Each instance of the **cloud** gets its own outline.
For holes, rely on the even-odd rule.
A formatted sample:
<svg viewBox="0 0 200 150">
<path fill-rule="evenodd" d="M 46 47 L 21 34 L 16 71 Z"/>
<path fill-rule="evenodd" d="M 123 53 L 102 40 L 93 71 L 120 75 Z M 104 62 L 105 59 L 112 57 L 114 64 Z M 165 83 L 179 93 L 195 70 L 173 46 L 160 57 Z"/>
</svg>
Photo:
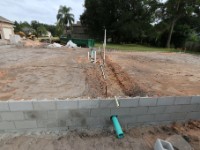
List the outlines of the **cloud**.
<svg viewBox="0 0 200 150">
<path fill-rule="evenodd" d="M 72 9 L 71 14 L 72 12 L 75 16 L 75 20 L 78 21 L 80 17 L 84 10 L 83 3 L 84 5 L 84 0 L 1 0 L 0 3 L 0 15 L 12 21 L 16 21 L 14 20 L 21 21 L 27 21 L 29 22 L 33 20 L 36 20 L 42 23 L 53 24 L 57 23 L 56 22 L 56 16 L 60 5 L 66 5 L 67 7 L 71 7 Z"/>
</svg>

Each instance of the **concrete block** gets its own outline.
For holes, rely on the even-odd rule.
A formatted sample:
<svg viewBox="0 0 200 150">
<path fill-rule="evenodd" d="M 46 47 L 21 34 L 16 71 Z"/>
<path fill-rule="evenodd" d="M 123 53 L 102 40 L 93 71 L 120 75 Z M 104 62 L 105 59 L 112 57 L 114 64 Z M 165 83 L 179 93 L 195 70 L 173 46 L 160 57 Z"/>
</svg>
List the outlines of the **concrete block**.
<svg viewBox="0 0 200 150">
<path fill-rule="evenodd" d="M 170 121 L 171 119 L 171 114 L 158 114 L 154 117 L 157 118 L 154 120 L 159 121 Z"/>
<path fill-rule="evenodd" d="M 187 120 L 191 119 L 195 119 L 200 120 L 200 112 L 191 112 L 187 114 L 186 118 Z"/>
<path fill-rule="evenodd" d="M 120 123 L 128 125 L 129 124 L 133 124 L 137 122 L 137 117 L 135 116 L 131 116 L 125 115 L 127 116 L 119 116 L 118 119 Z"/>
<path fill-rule="evenodd" d="M 55 102 L 57 106 L 57 109 L 60 110 L 65 109 L 63 110 L 68 109 L 77 109 L 78 107 L 78 100 L 60 100 Z"/>
<path fill-rule="evenodd" d="M 32 101 L 20 101 L 14 102 L 10 101 L 9 104 L 10 110 L 13 111 L 29 111 L 33 110 L 33 108 Z"/>
<path fill-rule="evenodd" d="M 110 117 L 89 117 L 87 118 L 86 119 L 86 125 L 90 127 L 99 127 L 102 126 L 100 127 L 111 125 Z"/>
<path fill-rule="evenodd" d="M 171 121 L 185 120 L 186 118 L 187 113 L 174 113 L 169 115 L 171 115 Z"/>
<path fill-rule="evenodd" d="M 144 97 L 146 98 L 140 98 L 139 102 L 139 106 L 156 106 L 157 102 L 157 98 L 148 98 Z"/>
<path fill-rule="evenodd" d="M 83 118 L 91 116 L 90 115 L 90 109 L 78 109 L 76 110 L 71 110 L 63 111 L 65 110 L 61 111 L 58 111 L 57 114 L 58 118 L 56 119 L 61 120 L 66 120 L 70 118 L 75 118 L 73 117 L 78 118 Z"/>
<path fill-rule="evenodd" d="M 129 129 L 142 126 L 144 124 L 142 123 L 129 123 L 127 126 L 128 130 Z"/>
<path fill-rule="evenodd" d="M 4 130 L 15 129 L 15 127 L 14 122 L 0 122 L 0 130 Z"/>
<path fill-rule="evenodd" d="M 59 127 L 59 121 L 55 119 L 50 119 L 52 120 L 47 119 L 49 120 L 37 120 L 37 127 L 40 128 L 50 128 Z"/>
<path fill-rule="evenodd" d="M 29 112 L 24 112 L 24 115 L 25 119 L 30 120 L 42 120 L 47 119 L 47 111 L 27 111 Z"/>
<path fill-rule="evenodd" d="M 120 105 L 120 107 L 138 107 L 139 103 L 139 98 L 134 98 L 130 99 L 131 98 L 127 99 L 120 99 L 118 100 Z"/>
<path fill-rule="evenodd" d="M 82 127 L 83 125 L 83 127 L 86 126 L 87 126 L 86 119 L 87 118 L 69 118 L 71 119 L 67 119 L 66 122 L 66 126 L 78 126 Z"/>
<path fill-rule="evenodd" d="M 2 102 L 1 100 L 0 105 L 0 112 L 3 111 L 10 111 L 9 107 L 8 102 Z"/>
<path fill-rule="evenodd" d="M 28 129 L 37 128 L 37 124 L 35 120 L 30 120 L 32 121 L 27 120 L 25 121 L 16 121 L 14 122 L 16 127 L 16 129 Z"/>
<path fill-rule="evenodd" d="M 69 117 L 70 119 L 69 114 L 69 110 L 61 110 L 63 111 L 58 111 L 57 114 L 57 119 L 60 120 L 67 120 Z"/>
<path fill-rule="evenodd" d="M 140 116 L 137 116 L 137 122 L 154 122 L 155 120 L 155 115 L 144 115 Z"/>
<path fill-rule="evenodd" d="M 129 115 L 130 113 L 130 108 L 111 108 L 111 116 L 114 115 Z"/>
<path fill-rule="evenodd" d="M 165 110 L 165 113 L 169 113 L 182 112 L 186 112 L 197 111 L 198 109 L 198 105 L 177 105 L 173 106 L 167 106 Z"/>
<path fill-rule="evenodd" d="M 33 104 L 34 110 L 56 110 L 56 108 L 55 101 L 33 101 Z"/>
<path fill-rule="evenodd" d="M 78 104 L 78 106 L 80 109 L 85 108 L 99 108 L 100 100 L 80 100 Z"/>
<path fill-rule="evenodd" d="M 97 116 L 101 117 L 99 116 L 105 116 L 109 117 L 111 115 L 110 110 L 109 108 L 100 108 L 98 109 L 91 109 L 91 116 L 96 116 L 99 117 Z"/>
<path fill-rule="evenodd" d="M 192 96 L 191 103 L 192 104 L 200 104 L 200 96 Z"/>
<path fill-rule="evenodd" d="M 172 113 L 170 114 L 157 114 L 156 117 L 156 121 L 163 121 L 161 122 L 166 121 L 174 121 L 185 120 L 186 114 L 187 113 Z"/>
<path fill-rule="evenodd" d="M 195 105 L 182 105 L 182 112 L 187 112 L 200 111 L 200 108 L 199 110 L 198 105 L 194 104 Z"/>
<path fill-rule="evenodd" d="M 58 119 L 58 111 L 48 111 L 47 116 L 48 119 Z"/>
<path fill-rule="evenodd" d="M 67 127 L 66 124 L 66 120 L 58 120 L 58 126 L 61 127 Z"/>
<path fill-rule="evenodd" d="M 175 99 L 175 97 L 158 97 L 157 104 L 157 106 L 170 105 L 174 105 Z"/>
<path fill-rule="evenodd" d="M 198 113 L 200 110 L 200 104 L 198 104 L 196 110 L 197 108 Z"/>
<path fill-rule="evenodd" d="M 86 126 L 68 126 L 68 128 L 70 131 L 74 131 L 74 130 L 79 132 L 83 132 L 88 130 L 88 127 Z"/>
<path fill-rule="evenodd" d="M 100 100 L 99 107 L 102 108 L 115 108 L 116 107 L 116 103 L 114 99 L 112 100 Z"/>
<path fill-rule="evenodd" d="M 182 112 L 183 110 L 182 111 L 182 106 L 178 105 L 174 106 L 167 106 L 165 110 L 165 113 L 169 113 Z"/>
<path fill-rule="evenodd" d="M 157 139 L 155 145 L 154 146 L 154 150 L 174 150 L 174 149 L 171 143 L 170 142 L 159 139 Z"/>
<path fill-rule="evenodd" d="M 157 107 L 149 107 L 148 112 L 148 114 L 156 114 L 163 113 L 165 111 L 166 107 L 167 106 L 159 106 Z"/>
<path fill-rule="evenodd" d="M 138 107 L 134 108 L 130 108 L 130 115 L 133 115 L 134 116 L 147 114 L 148 108 L 149 107 Z"/>
<path fill-rule="evenodd" d="M 188 104 L 192 103 L 191 102 L 191 97 L 189 96 L 186 97 L 182 96 L 180 97 L 175 97 L 175 105 Z"/>
<path fill-rule="evenodd" d="M 24 116 L 23 112 L 2 112 L 1 115 L 2 120 L 12 121 L 15 120 L 24 120 Z"/>
</svg>

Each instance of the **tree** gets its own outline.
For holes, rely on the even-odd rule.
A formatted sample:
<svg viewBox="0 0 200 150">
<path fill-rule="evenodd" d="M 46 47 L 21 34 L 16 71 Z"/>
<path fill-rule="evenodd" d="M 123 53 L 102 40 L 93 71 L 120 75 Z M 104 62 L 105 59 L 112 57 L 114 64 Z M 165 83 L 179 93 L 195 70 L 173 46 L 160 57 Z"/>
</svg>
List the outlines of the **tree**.
<svg viewBox="0 0 200 150">
<path fill-rule="evenodd" d="M 175 27 L 177 23 L 177 21 L 186 16 L 193 16 L 195 11 L 195 9 L 199 8 L 199 0 L 169 0 L 165 3 L 164 4 L 162 10 L 162 21 L 165 21 L 169 23 L 169 29 L 167 41 L 166 46 L 168 48 L 170 48 L 171 41 L 173 32 Z"/>
<path fill-rule="evenodd" d="M 74 15 L 70 13 L 71 9 L 70 7 L 62 6 L 61 5 L 58 11 L 57 18 L 57 27 L 60 28 L 58 29 L 62 31 L 66 29 L 67 26 L 71 26 L 74 21 Z"/>
<path fill-rule="evenodd" d="M 36 33 L 37 31 L 37 36 L 40 36 L 48 34 L 47 33 L 47 32 L 46 28 L 42 25 L 38 26 L 40 27 L 37 27 Z"/>
<path fill-rule="evenodd" d="M 80 17 L 81 22 L 87 29 L 89 34 L 93 37 L 99 39 L 103 39 L 104 30 L 106 27 L 108 37 L 111 38 L 115 42 L 142 42 L 148 38 L 149 31 L 152 27 L 151 23 L 154 21 L 154 15 L 153 15 L 158 3 L 157 0 L 115 0 L 85 0 L 85 9 L 84 13 Z"/>
</svg>

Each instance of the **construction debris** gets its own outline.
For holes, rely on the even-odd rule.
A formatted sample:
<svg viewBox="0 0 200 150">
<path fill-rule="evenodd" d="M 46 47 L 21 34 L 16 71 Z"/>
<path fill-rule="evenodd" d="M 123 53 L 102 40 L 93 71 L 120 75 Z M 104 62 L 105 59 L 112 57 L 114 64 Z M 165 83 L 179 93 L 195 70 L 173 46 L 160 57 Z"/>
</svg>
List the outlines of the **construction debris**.
<svg viewBox="0 0 200 150">
<path fill-rule="evenodd" d="M 69 40 L 66 45 L 67 48 L 77 48 L 77 44 L 74 43 L 70 40 Z"/>
<path fill-rule="evenodd" d="M 28 39 L 22 41 L 24 47 L 39 47 L 43 45 L 44 44 L 38 41 L 35 41 Z"/>
<path fill-rule="evenodd" d="M 174 135 L 169 137 L 165 140 L 169 142 L 173 145 L 174 148 L 175 146 L 175 149 L 180 150 L 192 150 L 192 149 L 189 143 L 180 135 Z"/>
<path fill-rule="evenodd" d="M 10 44 L 17 44 L 21 41 L 21 37 L 18 35 L 11 35 L 10 38 Z"/>
<path fill-rule="evenodd" d="M 50 44 L 46 47 L 51 48 L 59 48 L 63 46 L 64 45 L 62 45 L 58 43 L 53 42 L 55 43 L 51 44 Z"/>
<path fill-rule="evenodd" d="M 170 142 L 159 139 L 157 139 L 155 145 L 154 146 L 154 150 L 174 150 L 174 149 Z"/>
</svg>

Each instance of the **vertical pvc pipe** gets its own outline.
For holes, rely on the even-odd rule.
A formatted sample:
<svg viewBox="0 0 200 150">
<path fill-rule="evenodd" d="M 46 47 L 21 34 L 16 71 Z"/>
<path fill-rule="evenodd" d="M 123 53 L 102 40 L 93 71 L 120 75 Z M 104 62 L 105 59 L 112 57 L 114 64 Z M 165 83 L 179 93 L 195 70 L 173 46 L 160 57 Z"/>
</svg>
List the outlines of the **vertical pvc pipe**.
<svg viewBox="0 0 200 150">
<path fill-rule="evenodd" d="M 88 51 L 88 60 L 90 60 L 89 54 L 90 55 Z"/>
<path fill-rule="evenodd" d="M 120 124 L 118 120 L 117 116 L 113 115 L 112 117 L 111 115 L 111 119 L 113 123 L 117 137 L 120 139 L 124 137 L 124 133 L 123 132 Z"/>
<path fill-rule="evenodd" d="M 96 63 L 96 51 L 94 51 L 94 63 Z"/>
<path fill-rule="evenodd" d="M 105 53 L 106 49 L 105 51 L 106 47 L 106 30 L 105 28 L 104 38 L 104 42 L 103 46 L 104 50 L 104 55 L 103 60 L 104 58 L 104 65 L 105 63 L 105 57 L 106 53 L 105 55 L 106 51 Z"/>
</svg>

